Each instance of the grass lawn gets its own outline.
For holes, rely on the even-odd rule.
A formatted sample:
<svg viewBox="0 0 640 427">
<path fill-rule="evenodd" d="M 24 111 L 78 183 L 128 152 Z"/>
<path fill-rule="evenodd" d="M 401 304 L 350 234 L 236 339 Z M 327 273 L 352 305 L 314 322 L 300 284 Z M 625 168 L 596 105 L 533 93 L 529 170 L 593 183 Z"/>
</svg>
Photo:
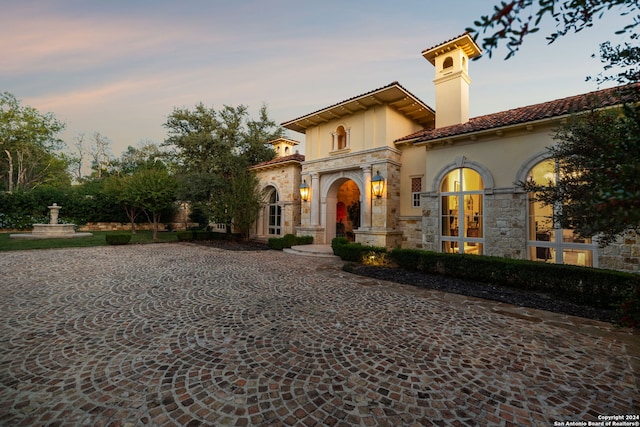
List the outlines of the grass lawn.
<svg viewBox="0 0 640 427">
<path fill-rule="evenodd" d="M 128 232 L 92 232 L 93 236 L 89 237 L 52 239 L 39 239 L 33 240 L 9 239 L 9 233 L 0 233 L 0 251 L 26 250 L 77 247 L 103 246 L 107 245 L 105 236 L 109 234 L 128 234 Z M 137 231 L 137 233 L 132 235 L 131 244 L 138 244 L 153 243 L 151 231 Z M 158 232 L 158 242 L 172 242 L 177 241 L 177 233 L 173 232 Z"/>
</svg>

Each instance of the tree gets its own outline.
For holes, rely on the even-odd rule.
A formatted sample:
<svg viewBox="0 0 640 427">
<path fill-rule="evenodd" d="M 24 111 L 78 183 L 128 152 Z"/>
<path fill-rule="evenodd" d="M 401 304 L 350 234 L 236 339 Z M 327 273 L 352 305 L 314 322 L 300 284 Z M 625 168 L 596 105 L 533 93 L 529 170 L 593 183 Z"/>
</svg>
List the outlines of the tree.
<svg viewBox="0 0 640 427">
<path fill-rule="evenodd" d="M 539 183 L 532 181 L 521 184 L 525 190 L 535 193 L 534 199 L 544 204 L 558 207 L 554 212 L 554 223 L 563 228 L 572 229 L 584 238 L 599 235 L 599 245 L 605 246 L 613 242 L 620 234 L 629 229 L 639 229 L 640 223 L 640 164 L 637 157 L 640 152 L 640 108 L 628 105 L 624 114 L 614 110 L 593 110 L 582 116 L 574 117 L 568 124 L 557 131 L 554 138 L 559 143 L 549 148 L 559 170 L 557 182 Z"/>
<path fill-rule="evenodd" d="M 0 173 L 2 188 L 8 191 L 21 190 L 30 190 L 42 184 L 62 184 L 70 182 L 67 172 L 67 163 L 64 157 L 60 156 L 57 151 L 63 148 L 64 144 L 56 135 L 64 128 L 64 124 L 57 120 L 52 113 L 41 114 L 38 110 L 28 106 L 23 106 L 11 93 L 5 92 L 0 95 L 0 148 L 3 161 L 0 164 Z"/>
<path fill-rule="evenodd" d="M 99 179 L 101 179 L 108 172 L 113 160 L 110 150 L 111 140 L 98 132 L 94 132 L 89 150 L 89 153 L 92 159 L 92 168 L 94 172 L 94 176 Z"/>
<path fill-rule="evenodd" d="M 130 229 L 132 234 L 136 234 L 135 224 L 138 217 L 143 211 L 137 202 L 138 193 L 132 186 L 135 182 L 134 175 L 140 172 L 151 169 L 167 169 L 166 155 L 157 144 L 150 142 L 145 142 L 136 147 L 129 146 L 119 159 L 112 160 L 111 165 L 112 173 L 106 177 L 104 188 L 109 195 L 116 199 L 126 214 L 130 224 Z"/>
<path fill-rule="evenodd" d="M 251 185 L 257 186 L 257 180 L 249 178 L 247 168 L 252 165 L 272 159 L 275 154 L 265 143 L 282 135 L 282 131 L 268 116 L 266 106 L 261 107 L 259 119 L 255 120 L 249 118 L 247 107 L 241 105 L 237 107 L 225 106 L 219 112 L 200 103 L 193 110 L 183 109 L 174 109 L 164 126 L 168 129 L 168 137 L 163 145 L 172 147 L 180 173 L 181 190 L 180 195 L 183 200 L 188 200 L 208 212 L 210 221 L 226 224 L 229 232 L 233 223 L 247 231 L 244 225 L 248 220 L 233 217 L 247 214 L 253 216 L 251 222 L 256 221 L 258 214 L 252 207 L 261 203 L 261 197 Z M 241 212 L 238 207 L 240 203 L 252 209 Z"/>
<path fill-rule="evenodd" d="M 506 2 L 501 1 L 500 5 L 494 6 L 493 14 L 483 16 L 473 23 L 475 27 L 466 30 L 477 37 L 480 33 L 495 31 L 482 40 L 482 48 L 491 56 L 501 40 L 507 40 L 506 45 L 509 52 L 506 58 L 513 56 L 523 44 L 525 37 L 540 30 L 539 23 L 548 16 L 555 21 L 557 30 L 549 35 L 546 39 L 551 43 L 571 32 L 577 33 L 594 25 L 594 19 L 599 19 L 608 13 L 617 13 L 624 16 L 629 16 L 631 22 L 615 33 L 620 34 L 629 34 L 632 40 L 638 38 L 635 28 L 640 24 L 640 16 L 635 15 L 640 7 L 636 0 L 514 0 Z"/>
<path fill-rule="evenodd" d="M 122 187 L 126 194 L 126 198 L 131 201 L 132 205 L 142 210 L 153 227 L 153 240 L 158 240 L 158 230 L 162 213 L 172 207 L 175 201 L 176 181 L 174 177 L 167 172 L 166 168 L 152 168 L 139 171 L 127 178 L 126 185 Z"/>
<path fill-rule="evenodd" d="M 252 225 L 255 223 L 264 204 L 264 196 L 258 187 L 259 182 L 255 174 L 245 168 L 239 171 L 230 182 L 229 187 L 226 191 L 219 192 L 215 203 L 211 203 L 211 209 L 212 217 L 217 222 L 229 224 L 242 235 L 245 240 L 249 238 Z"/>
<path fill-rule="evenodd" d="M 135 194 L 130 185 L 132 178 L 131 176 L 117 176 L 116 175 L 107 177 L 104 181 L 104 192 L 117 201 L 124 211 L 130 223 L 130 230 L 132 234 L 136 234 L 135 223 L 137 219 L 142 212 L 136 203 Z"/>
<path fill-rule="evenodd" d="M 150 141 L 141 142 L 137 147 L 130 146 L 122 153 L 121 157 L 113 162 L 113 167 L 122 175 L 130 175 L 139 170 L 151 168 L 155 167 L 159 163 L 168 165 L 168 154 L 158 145 Z"/>
</svg>

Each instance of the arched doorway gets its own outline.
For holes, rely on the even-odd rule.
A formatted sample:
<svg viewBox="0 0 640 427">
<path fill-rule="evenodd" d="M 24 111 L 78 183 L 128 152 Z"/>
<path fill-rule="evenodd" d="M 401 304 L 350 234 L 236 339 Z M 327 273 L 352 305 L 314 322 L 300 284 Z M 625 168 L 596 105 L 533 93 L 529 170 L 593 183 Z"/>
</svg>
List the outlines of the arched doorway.
<svg viewBox="0 0 640 427">
<path fill-rule="evenodd" d="M 354 230 L 357 230 L 361 224 L 361 215 L 360 211 L 361 193 L 359 188 L 355 181 L 346 178 L 337 180 L 331 185 L 327 194 L 326 203 L 326 220 L 327 242 L 338 236 L 346 237 L 351 241 L 355 240 Z"/>
</svg>

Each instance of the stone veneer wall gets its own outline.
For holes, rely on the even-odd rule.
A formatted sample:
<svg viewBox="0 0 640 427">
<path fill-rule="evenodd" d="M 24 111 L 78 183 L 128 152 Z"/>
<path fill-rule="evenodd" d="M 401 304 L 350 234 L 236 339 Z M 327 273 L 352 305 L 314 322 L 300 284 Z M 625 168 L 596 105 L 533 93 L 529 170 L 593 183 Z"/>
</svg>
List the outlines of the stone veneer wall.
<svg viewBox="0 0 640 427">
<path fill-rule="evenodd" d="M 370 167 L 372 176 L 379 172 L 385 179 L 385 195 L 379 199 L 372 198 L 371 207 L 371 225 L 370 229 L 361 228 L 354 231 L 357 242 L 368 245 L 392 247 L 400 247 L 402 240 L 402 234 L 398 224 L 400 185 L 400 153 L 397 149 L 386 146 L 352 153 L 343 150 L 337 155 L 317 160 L 305 162 L 302 167 L 302 174 L 307 183 L 311 184 L 311 175 L 319 174 L 319 188 L 311 188 L 312 193 L 327 190 L 326 183 L 331 182 L 338 178 L 356 179 L 362 177 L 364 173 L 363 168 Z M 316 227 L 311 226 L 310 210 L 312 201 L 302 203 L 302 216 L 301 225 L 298 229 L 298 235 L 313 235 L 318 243 L 324 243 L 325 223 Z M 320 198 L 324 204 L 325 194 L 321 194 Z M 363 195 L 364 189 L 360 188 L 361 198 L 364 199 Z"/>
<path fill-rule="evenodd" d="M 100 222 L 96 223 L 89 223 L 79 226 L 78 227 L 78 231 L 131 231 L 130 223 L 106 222 Z M 189 222 L 185 224 L 184 222 L 174 222 L 170 223 L 159 223 L 159 230 L 167 230 L 169 226 L 172 231 L 181 231 L 187 228 L 199 226 L 198 224 Z M 137 230 L 152 230 L 153 226 L 147 222 L 143 223 L 136 223 L 135 228 Z"/>
<path fill-rule="evenodd" d="M 497 192 L 484 195 L 484 237 L 485 241 L 483 255 L 511 258 L 516 259 L 527 259 L 527 200 L 526 193 L 515 193 L 511 191 Z"/>
<path fill-rule="evenodd" d="M 255 169 L 256 175 L 259 181 L 259 187 L 261 190 L 271 186 L 277 187 L 279 198 L 279 203 L 282 208 L 281 236 L 288 234 L 295 234 L 295 229 L 300 223 L 300 205 L 299 186 L 301 182 L 300 171 L 300 164 L 295 162 L 289 162 L 287 163 L 270 165 L 267 167 Z M 266 221 L 265 215 L 267 215 L 266 209 L 260 219 L 262 221 Z M 269 231 L 265 229 L 263 235 L 257 237 L 270 237 L 265 234 Z"/>
<path fill-rule="evenodd" d="M 611 269 L 636 273 L 640 273 L 640 231 L 634 230 L 629 230 L 615 242 L 604 248 L 598 248 L 598 264 L 599 268 Z"/>
<path fill-rule="evenodd" d="M 422 217 L 406 216 L 398 218 L 398 226 L 402 234 L 402 238 L 401 247 L 411 249 L 423 249 L 422 236 Z"/>
<path fill-rule="evenodd" d="M 525 193 L 515 193 L 511 191 L 497 191 L 492 194 L 484 194 L 483 227 L 484 242 L 483 251 L 484 255 L 505 257 L 517 259 L 527 259 L 527 238 L 526 227 L 527 201 Z M 424 250 L 441 251 L 440 238 L 440 196 L 436 193 L 424 193 L 421 197 L 421 203 L 424 207 L 422 219 L 422 244 Z"/>
</svg>

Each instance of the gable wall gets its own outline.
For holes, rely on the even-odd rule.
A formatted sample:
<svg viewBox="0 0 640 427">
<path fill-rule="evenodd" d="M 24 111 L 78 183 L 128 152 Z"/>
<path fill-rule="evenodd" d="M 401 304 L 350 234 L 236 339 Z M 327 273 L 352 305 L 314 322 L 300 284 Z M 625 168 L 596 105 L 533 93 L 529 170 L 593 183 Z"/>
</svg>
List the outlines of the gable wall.
<svg viewBox="0 0 640 427">
<path fill-rule="evenodd" d="M 317 160 L 348 152 L 352 153 L 388 146 L 394 148 L 393 140 L 420 130 L 421 127 L 400 113 L 385 105 L 380 105 L 351 115 L 332 120 L 306 130 L 305 135 L 305 156 L 307 161 Z M 350 130 L 350 146 L 348 150 L 342 150 L 332 151 L 332 133 L 341 125 Z"/>
</svg>

